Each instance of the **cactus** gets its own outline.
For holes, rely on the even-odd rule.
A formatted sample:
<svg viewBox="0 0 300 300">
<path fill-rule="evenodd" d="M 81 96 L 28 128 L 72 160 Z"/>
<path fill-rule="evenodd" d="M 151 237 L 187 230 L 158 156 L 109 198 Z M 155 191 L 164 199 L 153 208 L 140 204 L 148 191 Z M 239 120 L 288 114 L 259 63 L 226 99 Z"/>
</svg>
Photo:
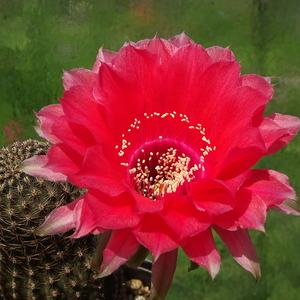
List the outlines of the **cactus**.
<svg viewBox="0 0 300 300">
<path fill-rule="evenodd" d="M 68 237 L 72 232 L 42 237 L 36 236 L 33 232 L 45 219 L 50 212 L 57 207 L 70 202 L 80 196 L 84 191 L 69 183 L 56 183 L 33 177 L 21 172 L 17 167 L 23 160 L 35 155 L 45 154 L 49 147 L 48 143 L 31 140 L 16 143 L 0 149 L 0 299 L 6 300 L 17 299 L 34 300 L 89 299 L 93 300 L 148 299 L 148 288 L 142 285 L 150 286 L 150 280 L 151 272 L 146 272 L 124 266 L 106 278 L 96 279 L 91 269 L 91 262 L 99 236 L 90 235 L 79 239 L 72 239 Z M 142 281 L 132 281 L 140 278 Z M 137 282 L 140 285 L 136 289 Z"/>
<path fill-rule="evenodd" d="M 9 299 L 101 299 L 101 291 L 102 281 L 93 279 L 93 273 L 90 269 L 90 263 L 93 255 L 96 238 L 92 235 L 79 239 L 68 239 L 70 233 L 41 237 L 34 235 L 33 231 L 42 223 L 47 215 L 58 206 L 63 205 L 78 197 L 83 192 L 71 184 L 67 183 L 55 183 L 26 175 L 17 168 L 21 161 L 34 155 L 44 154 L 48 150 L 49 144 L 31 140 L 17 142 L 0 150 L 0 299 Z"/>
</svg>

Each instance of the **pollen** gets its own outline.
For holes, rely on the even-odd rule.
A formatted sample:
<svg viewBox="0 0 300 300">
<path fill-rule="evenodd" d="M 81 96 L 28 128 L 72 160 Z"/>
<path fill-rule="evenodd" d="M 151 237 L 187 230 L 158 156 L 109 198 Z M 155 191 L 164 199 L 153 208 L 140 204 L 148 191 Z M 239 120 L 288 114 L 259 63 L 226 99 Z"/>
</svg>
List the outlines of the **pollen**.
<svg viewBox="0 0 300 300">
<path fill-rule="evenodd" d="M 132 123 L 125 130 L 120 139 L 120 143 L 114 146 L 118 155 L 121 159 L 120 164 L 125 172 L 127 172 L 129 180 L 136 191 L 142 195 L 154 201 L 159 200 L 167 194 L 178 192 L 183 193 L 187 191 L 189 182 L 196 180 L 205 176 L 207 162 L 207 158 L 211 152 L 216 151 L 216 146 L 213 146 L 206 132 L 206 128 L 200 123 L 191 124 L 188 115 L 173 111 L 171 112 L 159 112 L 145 113 L 139 118 L 134 118 Z"/>
<path fill-rule="evenodd" d="M 119 157 L 120 156 L 123 156 L 125 152 L 121 150 L 118 152 Z"/>
<path fill-rule="evenodd" d="M 129 172 L 132 176 L 131 181 L 136 191 L 137 191 L 142 195 L 154 201 L 161 199 L 167 193 L 174 193 L 181 187 L 182 187 L 187 183 L 195 179 L 197 171 L 201 168 L 201 164 L 193 164 L 191 167 L 191 158 L 184 153 L 178 154 L 178 150 L 172 147 L 171 147 L 161 152 L 149 152 L 149 158 L 141 160 L 140 158 L 137 159 L 135 167 L 129 169 Z"/>
</svg>

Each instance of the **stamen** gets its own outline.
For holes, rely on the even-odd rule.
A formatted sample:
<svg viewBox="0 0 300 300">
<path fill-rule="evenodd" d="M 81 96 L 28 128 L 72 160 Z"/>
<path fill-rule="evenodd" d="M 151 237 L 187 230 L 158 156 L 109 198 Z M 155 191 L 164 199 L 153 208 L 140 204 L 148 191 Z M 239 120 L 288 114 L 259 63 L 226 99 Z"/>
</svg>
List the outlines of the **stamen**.
<svg viewBox="0 0 300 300">
<path fill-rule="evenodd" d="M 121 143 L 115 146 L 118 154 L 123 160 L 119 165 L 125 167 L 131 182 L 136 191 L 148 198 L 154 200 L 159 200 L 167 193 L 182 192 L 187 188 L 186 183 L 196 179 L 198 176 L 203 177 L 204 175 L 207 156 L 212 152 L 216 150 L 216 146 L 212 146 L 210 141 L 206 135 L 206 130 L 201 123 L 191 124 L 187 115 L 174 111 L 162 113 L 155 112 L 151 113 L 144 113 L 141 120 L 134 118 L 133 122 L 121 136 Z M 132 145 L 137 145 L 136 140 L 132 140 L 137 137 L 142 141 L 147 131 L 143 132 L 143 128 L 151 129 L 152 121 L 159 125 L 160 119 L 163 126 L 161 131 L 165 134 L 156 136 L 151 133 L 151 140 L 146 140 L 139 149 L 134 149 Z M 187 137 L 183 142 L 177 140 L 177 132 L 174 136 L 172 126 L 178 124 L 175 122 L 183 122 L 187 124 L 180 124 L 179 127 Z M 164 128 L 170 124 L 170 131 Z M 194 145 L 191 149 L 188 141 Z M 156 124 L 155 129 L 160 133 Z M 188 131 L 193 131 L 191 135 Z M 199 133 L 203 136 L 199 138 Z M 196 141 L 192 141 L 194 136 Z"/>
<path fill-rule="evenodd" d="M 191 167 L 191 157 L 184 153 L 178 154 L 178 149 L 171 147 L 162 152 L 157 151 L 154 155 L 153 151 L 149 151 L 149 156 L 148 160 L 138 158 L 136 161 L 136 166 L 128 171 L 132 175 L 131 180 L 135 189 L 144 196 L 154 200 L 159 200 L 167 193 L 171 193 L 175 192 L 186 183 L 196 178 L 196 173 L 202 165 L 194 163 Z M 153 158 L 155 165 L 151 163 Z"/>
</svg>

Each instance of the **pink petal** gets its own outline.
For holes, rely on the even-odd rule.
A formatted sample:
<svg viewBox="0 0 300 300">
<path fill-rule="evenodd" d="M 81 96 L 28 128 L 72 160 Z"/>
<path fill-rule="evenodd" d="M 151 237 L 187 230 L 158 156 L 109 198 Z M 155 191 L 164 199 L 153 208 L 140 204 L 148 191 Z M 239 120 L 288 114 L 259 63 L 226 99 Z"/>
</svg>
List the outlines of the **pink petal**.
<svg viewBox="0 0 300 300">
<path fill-rule="evenodd" d="M 47 140 L 52 143 L 56 143 L 60 142 L 60 140 L 53 131 L 53 125 L 58 119 L 64 115 L 64 113 L 61 105 L 59 104 L 53 104 L 42 108 L 39 113 L 35 113 L 39 121 L 35 128 L 39 136 Z"/>
<path fill-rule="evenodd" d="M 44 168 L 45 176 L 41 178 L 43 178 L 52 181 L 62 181 L 59 176 L 63 173 L 65 177 L 66 175 L 65 181 L 68 179 L 69 182 L 70 178 L 79 171 L 80 164 L 82 161 L 82 157 L 76 152 L 65 144 L 59 143 L 51 146 L 47 153 L 47 161 L 46 165 L 41 168 L 42 172 Z M 77 179 L 73 177 L 72 183 L 76 185 L 81 186 L 81 182 Z M 48 175 L 45 173 L 49 172 Z"/>
<path fill-rule="evenodd" d="M 267 211 L 267 207 L 264 202 L 259 196 L 252 192 L 242 187 L 236 194 L 236 201 L 235 205 L 233 209 L 221 215 L 215 217 L 213 222 L 223 229 L 232 230 L 237 230 L 238 228 L 242 228 L 255 229 L 264 232 L 264 224 L 266 220 Z"/>
<path fill-rule="evenodd" d="M 88 149 L 85 156 L 85 159 L 80 170 L 76 175 L 82 182 L 86 184 L 86 188 L 96 189 L 100 191 L 113 197 L 117 196 L 126 191 L 123 175 L 119 171 L 120 167 L 119 163 L 107 160 L 103 153 L 101 146 L 93 146 Z"/>
<path fill-rule="evenodd" d="M 251 177 L 245 182 L 244 187 L 249 190 L 258 195 L 264 202 L 268 208 L 275 205 L 280 205 L 283 201 L 287 199 L 296 200 L 296 194 L 294 190 L 290 185 L 289 180 L 287 176 L 283 174 L 273 170 L 267 170 L 255 169 L 250 171 Z"/>
<path fill-rule="evenodd" d="M 220 179 L 224 180 L 228 180 L 239 175 L 244 172 L 255 164 L 261 158 L 263 154 L 263 150 L 259 147 L 255 146 L 252 146 L 243 148 L 241 147 L 236 147 L 232 148 L 230 152 L 223 158 L 219 165 L 216 165 L 215 169 L 221 172 L 216 176 Z"/>
<path fill-rule="evenodd" d="M 245 269 L 252 273 L 257 280 L 261 277 L 261 272 L 259 263 L 256 251 L 253 245 L 249 234 L 247 230 L 243 229 L 239 229 L 235 231 L 230 231 L 222 229 L 215 225 L 214 229 L 218 234 L 226 245 L 231 253 L 234 259 Z"/>
<path fill-rule="evenodd" d="M 123 193 L 115 197 L 112 197 L 98 191 L 90 190 L 86 195 L 85 202 L 88 206 L 95 221 L 96 225 L 102 228 L 113 229 L 121 229 L 127 227 L 131 227 L 136 226 L 139 222 L 142 216 L 134 214 L 132 211 L 132 207 L 134 206 L 134 201 L 128 193 Z"/>
<path fill-rule="evenodd" d="M 80 200 L 76 205 L 73 211 L 73 217 L 75 225 L 75 232 L 69 237 L 74 238 L 79 238 L 87 235 L 94 232 L 95 228 L 97 228 L 92 211 L 88 206 L 86 202 L 88 201 L 86 200 L 89 194 L 86 194 L 82 196 Z"/>
<path fill-rule="evenodd" d="M 212 216 L 221 214 L 232 209 L 234 205 L 234 201 L 232 196 L 230 192 L 223 182 L 216 180 L 208 178 L 204 178 L 191 185 L 190 189 L 189 194 L 194 200 L 195 205 L 200 209 L 205 209 L 206 212 Z"/>
<path fill-rule="evenodd" d="M 164 198 L 159 201 L 149 201 L 149 198 L 147 198 L 143 196 L 128 186 L 128 193 L 130 193 L 135 200 L 135 207 L 133 208 L 133 212 L 137 214 L 141 214 L 155 212 L 160 211 L 162 210 L 164 206 L 165 200 Z"/>
<path fill-rule="evenodd" d="M 172 55 L 177 51 L 177 47 L 168 41 L 156 37 L 156 36 L 152 39 L 146 39 L 139 41 L 136 43 L 130 42 L 129 44 L 133 46 L 134 48 L 139 49 L 143 49 L 152 54 L 155 54 L 155 56 L 159 57 L 160 64 L 163 64 L 168 63 L 168 59 L 169 60 L 171 55 Z"/>
<path fill-rule="evenodd" d="M 69 90 L 72 87 L 78 85 L 86 85 L 93 86 L 97 76 L 95 72 L 82 68 L 77 68 L 79 69 L 74 69 L 70 71 L 64 71 L 63 79 L 63 84 L 65 91 Z"/>
<path fill-rule="evenodd" d="M 161 254 L 154 262 L 152 268 L 152 280 L 151 285 L 150 300 L 164 300 L 172 283 L 174 273 L 176 268 L 177 260 L 177 254 L 178 250 L 176 248 L 175 250 Z"/>
<path fill-rule="evenodd" d="M 214 46 L 206 49 L 207 52 L 211 58 L 213 63 L 216 62 L 220 61 L 222 59 L 231 61 L 235 61 L 235 57 L 233 53 L 229 48 L 230 47 L 223 48 L 218 46 Z"/>
<path fill-rule="evenodd" d="M 245 181 L 249 176 L 250 173 L 251 175 L 251 171 L 249 169 L 237 176 L 223 181 L 224 183 L 229 189 L 234 195 L 238 189 L 243 185 Z"/>
<path fill-rule="evenodd" d="M 226 92 L 221 89 L 219 90 L 223 92 L 221 95 L 215 95 L 219 98 L 211 100 L 214 102 L 218 102 L 217 106 L 206 105 L 209 109 L 209 114 L 205 113 L 205 120 L 202 125 L 207 127 L 207 134 L 209 138 L 217 148 L 215 152 L 217 161 L 221 160 L 226 154 L 230 152 L 232 148 L 237 147 L 245 148 L 249 146 L 259 147 L 265 152 L 265 143 L 258 128 L 254 128 L 253 119 L 257 117 L 258 111 L 261 112 L 264 108 L 269 99 L 259 91 L 247 86 L 239 86 L 239 77 L 234 78 L 235 73 L 230 76 L 234 83 L 234 85 L 231 83 Z M 222 63 L 233 64 L 232 62 L 221 60 L 220 62 L 212 65 L 212 66 L 216 65 L 215 72 L 218 73 L 217 69 L 217 65 Z M 218 124 L 218 126 L 212 126 L 212 124 Z M 262 120 L 262 114 L 259 119 Z M 215 75 L 211 74 L 211 76 L 217 76 Z"/>
<path fill-rule="evenodd" d="M 240 64 L 234 61 L 220 60 L 220 61 L 207 66 L 207 62 L 212 61 L 205 50 L 207 57 L 209 58 L 202 61 L 194 61 L 192 64 L 196 66 L 205 63 L 206 69 L 202 72 L 197 72 L 196 69 L 193 77 L 189 77 L 191 80 L 188 86 L 193 88 L 189 90 L 190 98 L 184 100 L 182 109 L 179 105 L 178 107 L 181 112 L 186 106 L 187 110 L 183 112 L 189 116 L 190 121 L 196 124 L 200 121 L 203 127 L 211 128 L 209 130 L 222 130 L 222 132 L 227 131 L 227 127 L 221 125 L 224 123 L 235 124 L 235 120 L 239 124 L 243 121 L 233 113 L 244 115 L 246 113 L 240 108 L 246 100 L 241 97 L 237 100 L 232 94 L 238 87 L 238 80 L 240 72 Z M 178 85 L 180 80 L 178 80 L 174 85 L 175 90 L 179 89 Z M 212 131 L 209 136 L 210 139 L 214 137 Z M 172 100 L 177 98 L 175 91 Z M 210 124 L 219 124 L 216 126 L 210 126 Z M 230 115 L 230 117 L 226 118 L 226 114 Z M 203 70 L 202 66 L 199 70 Z M 247 111 L 249 111 L 249 104 L 248 107 Z"/>
<path fill-rule="evenodd" d="M 63 149 L 71 149 L 71 152 L 76 152 L 82 157 L 84 157 L 86 150 L 89 145 L 95 145 L 95 140 L 91 134 L 89 130 L 87 130 L 84 126 L 74 123 L 69 123 L 65 115 L 58 120 L 55 123 L 52 127 L 53 131 L 55 132 L 57 137 L 61 142 L 56 144 L 61 144 L 63 143 L 66 147 Z M 84 138 L 78 138 L 78 131 L 83 134 Z M 75 136 L 74 131 L 77 131 Z"/>
<path fill-rule="evenodd" d="M 203 81 L 207 78 L 203 76 L 203 72 L 211 65 L 211 60 L 205 49 L 201 46 L 196 44 L 189 44 L 189 45 L 179 48 L 169 61 L 167 66 L 161 87 L 160 103 L 157 104 L 157 107 L 163 106 L 165 111 L 176 111 L 184 114 L 185 113 L 191 117 L 197 116 L 197 121 L 202 120 L 204 102 L 211 100 L 209 99 L 204 99 L 206 96 L 203 90 L 198 91 L 202 86 Z M 191 102 L 196 110 L 190 114 L 191 106 Z M 201 106 L 202 111 L 196 109 L 198 105 Z M 187 57 L 191 58 L 187 62 Z M 196 123 L 196 121 L 192 120 L 191 121 Z M 203 88 L 205 89 L 204 83 Z"/>
<path fill-rule="evenodd" d="M 242 86 L 248 86 L 259 91 L 265 96 L 269 99 L 271 99 L 273 96 L 274 92 L 273 85 L 270 84 L 270 78 L 268 77 L 262 77 L 255 74 L 246 74 L 241 76 L 240 77 L 240 81 Z"/>
<path fill-rule="evenodd" d="M 195 44 L 195 42 L 191 39 L 190 39 L 184 32 L 179 35 L 177 35 L 169 39 L 168 42 L 169 42 L 175 46 L 178 47 L 180 47 L 191 44 Z"/>
<path fill-rule="evenodd" d="M 197 210 L 193 204 L 188 202 L 182 197 L 176 197 L 176 195 L 170 195 L 170 197 L 166 197 L 165 205 L 163 210 L 157 213 L 162 216 L 167 225 L 175 231 L 178 236 L 179 240 L 181 240 L 185 238 L 207 229 L 211 224 L 212 218 L 207 212 L 203 211 Z"/>
<path fill-rule="evenodd" d="M 139 247 L 139 244 L 133 234 L 132 234 L 130 229 L 124 228 L 126 229 L 117 230 L 113 231 L 109 240 L 103 252 L 103 260 L 98 274 L 97 277 L 104 277 L 109 275 L 119 268 L 119 267 L 125 263 L 135 254 Z"/>
<path fill-rule="evenodd" d="M 146 248 L 152 253 L 154 257 L 157 257 L 163 253 L 176 249 L 180 246 L 177 235 L 165 222 L 162 217 L 152 213 L 153 214 L 146 214 L 141 221 L 140 224 L 133 229 L 133 232 L 140 244 L 141 244 Z"/>
<path fill-rule="evenodd" d="M 147 91 L 150 98 L 154 91 L 149 91 L 149 83 L 153 83 L 151 77 L 151 73 L 142 57 L 136 54 L 128 56 L 133 58 L 129 62 L 128 57 L 124 53 L 123 59 L 127 60 L 128 65 L 124 66 L 118 64 L 118 67 L 113 68 L 112 66 L 105 64 L 102 65 L 99 75 L 99 85 L 96 89 L 100 92 L 97 96 L 98 100 L 106 109 L 107 125 L 115 137 L 120 137 L 129 127 L 135 118 L 143 113 L 146 95 Z M 133 66 L 129 70 L 128 66 L 132 64 Z M 136 53 L 135 49 L 131 47 L 133 52 Z M 149 78 L 146 81 L 145 78 Z"/>
<path fill-rule="evenodd" d="M 217 149 L 215 154 L 218 161 L 214 167 L 214 171 L 209 175 L 224 180 L 228 180 L 241 174 L 245 172 L 257 162 L 264 154 L 266 149 L 263 141 L 259 132 L 256 128 L 248 128 L 241 131 L 242 132 L 237 132 L 235 136 L 231 138 L 231 143 L 226 149 L 222 149 L 224 145 L 220 145 Z"/>
<path fill-rule="evenodd" d="M 217 275 L 220 269 L 221 258 L 219 254 L 215 245 L 212 233 L 210 228 L 198 234 L 188 238 L 186 244 L 182 247 L 184 251 L 190 259 L 197 264 L 207 269 L 212 279 Z"/>
<path fill-rule="evenodd" d="M 66 205 L 60 207 L 51 212 L 49 216 L 46 219 L 44 223 L 35 230 L 35 234 L 41 236 L 58 234 L 59 233 L 65 232 L 75 227 L 74 216 L 73 210 L 74 210 L 77 205 L 83 202 L 83 198 L 79 198 L 74 201 Z"/>
<path fill-rule="evenodd" d="M 289 143 L 296 135 L 300 127 L 300 119 L 296 117 L 287 115 L 282 115 L 276 113 L 264 118 L 259 128 L 261 132 L 263 138 L 268 149 L 268 153 L 266 154 L 271 154 L 276 152 L 283 147 Z"/>
<path fill-rule="evenodd" d="M 68 128 L 65 129 L 66 133 L 59 129 L 64 124 L 58 124 L 55 128 L 56 132 L 60 133 L 60 138 L 62 139 L 70 145 L 69 141 L 73 141 L 79 144 L 85 145 L 85 151 L 88 146 L 92 146 L 99 143 L 104 149 L 106 155 L 111 155 L 116 143 L 111 133 L 107 127 L 104 115 L 105 115 L 103 106 L 97 102 L 94 96 L 94 89 L 90 86 L 74 86 L 71 90 L 65 92 L 62 99 L 60 99 L 65 115 L 66 120 L 69 124 Z M 67 129 L 72 131 L 68 134 Z"/>
<path fill-rule="evenodd" d="M 298 216 L 300 215 L 300 210 L 299 205 L 296 204 L 298 203 L 292 200 L 285 200 L 284 202 L 279 205 L 278 205 L 271 207 L 271 209 L 282 213 L 295 215 Z"/>
<path fill-rule="evenodd" d="M 140 118 L 145 112 L 145 108 L 151 112 L 158 111 L 161 104 L 160 87 L 162 83 L 163 68 L 166 64 L 161 65 L 161 61 L 167 60 L 170 55 L 170 53 L 160 46 L 161 52 L 157 56 L 147 50 L 138 48 L 130 44 L 126 47 L 123 47 L 114 58 L 112 64 L 103 64 L 100 69 L 98 85 L 96 89 L 98 92 L 97 96 L 98 102 L 104 106 L 106 110 L 106 115 L 108 127 L 115 136 L 119 138 L 129 127 L 135 118 Z"/>
<path fill-rule="evenodd" d="M 101 47 L 98 52 L 96 59 L 96 60 L 93 66 L 92 71 L 97 72 L 98 72 L 100 67 L 103 62 L 108 63 L 113 59 L 116 54 L 116 52 L 106 50 Z"/>
<path fill-rule="evenodd" d="M 34 156 L 28 159 L 24 160 L 20 166 L 19 165 L 19 169 L 29 175 L 36 177 L 40 177 L 46 180 L 63 182 L 67 181 L 67 176 L 63 173 L 57 172 L 49 168 L 47 168 L 48 159 L 46 155 L 41 155 L 37 156 Z"/>
</svg>

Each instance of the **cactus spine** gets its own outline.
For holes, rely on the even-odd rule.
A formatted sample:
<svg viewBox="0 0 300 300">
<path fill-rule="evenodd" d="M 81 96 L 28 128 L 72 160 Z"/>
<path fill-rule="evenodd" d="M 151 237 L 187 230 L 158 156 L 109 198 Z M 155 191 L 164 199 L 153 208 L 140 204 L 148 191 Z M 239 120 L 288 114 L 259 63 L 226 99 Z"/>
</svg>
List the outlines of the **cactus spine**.
<svg viewBox="0 0 300 300">
<path fill-rule="evenodd" d="M 151 271 L 145 272 L 141 269 L 132 269 L 125 265 L 106 278 L 96 279 L 91 269 L 91 262 L 99 237 L 91 235 L 78 239 L 67 238 L 72 232 L 50 236 L 41 237 L 34 235 L 34 231 L 56 207 L 67 204 L 81 195 L 84 191 L 69 183 L 56 183 L 33 177 L 22 172 L 17 168 L 23 160 L 36 155 L 46 154 L 50 144 L 32 140 L 17 142 L 0 150 L 0 300 L 7 300 L 15 299 L 22 300 L 65 300 L 73 299 L 86 300 L 144 300 L 149 299 L 149 291 Z"/>
<path fill-rule="evenodd" d="M 18 165 L 25 159 L 35 155 L 45 154 L 49 146 L 48 144 L 32 140 L 17 142 L 0 150 L 0 299 L 26 299 L 30 300 L 47 299 L 101 299 L 101 281 L 93 279 L 93 274 L 90 268 L 90 262 L 93 254 L 95 243 L 95 237 L 91 235 L 80 239 L 68 239 L 70 233 L 41 237 L 34 235 L 32 231 L 43 222 L 45 218 L 52 210 L 77 198 L 83 192 L 71 184 L 67 183 L 55 183 L 32 177 L 18 170 Z"/>
</svg>

